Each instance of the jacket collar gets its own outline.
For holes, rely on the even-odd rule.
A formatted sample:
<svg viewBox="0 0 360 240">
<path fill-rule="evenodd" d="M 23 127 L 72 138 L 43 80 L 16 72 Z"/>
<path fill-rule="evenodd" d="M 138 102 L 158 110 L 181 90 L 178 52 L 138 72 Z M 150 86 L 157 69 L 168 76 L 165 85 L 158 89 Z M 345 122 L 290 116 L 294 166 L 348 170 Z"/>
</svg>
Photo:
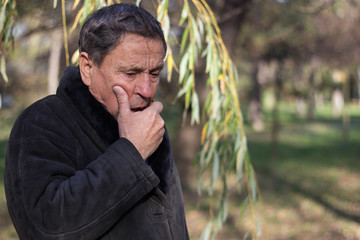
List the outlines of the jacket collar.
<svg viewBox="0 0 360 240">
<path fill-rule="evenodd" d="M 82 81 L 78 67 L 71 66 L 66 68 L 60 82 L 57 93 L 69 106 L 69 107 L 74 109 L 73 113 L 82 116 L 78 118 L 80 122 L 79 125 L 83 127 L 83 130 L 88 132 L 88 135 L 91 135 L 103 150 L 119 138 L 117 121 L 113 117 L 92 95 L 85 84 Z M 165 193 L 168 191 L 169 183 L 173 168 L 173 159 L 170 140 L 166 131 L 163 141 L 158 148 L 147 160 L 147 162 L 152 168 L 160 180 L 159 188 Z M 100 137 L 101 141 L 98 140 Z"/>
</svg>

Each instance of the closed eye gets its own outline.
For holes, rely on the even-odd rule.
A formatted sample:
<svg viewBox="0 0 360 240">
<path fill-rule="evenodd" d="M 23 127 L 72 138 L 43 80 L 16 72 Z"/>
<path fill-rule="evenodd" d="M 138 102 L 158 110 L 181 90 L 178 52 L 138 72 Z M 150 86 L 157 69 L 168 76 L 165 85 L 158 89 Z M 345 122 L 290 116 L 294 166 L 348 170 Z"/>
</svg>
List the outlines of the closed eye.
<svg viewBox="0 0 360 240">
<path fill-rule="evenodd" d="M 149 74 L 153 75 L 151 76 L 158 77 L 160 74 L 160 72 L 154 72 Z"/>
<path fill-rule="evenodd" d="M 126 72 L 126 75 L 130 76 L 134 76 L 138 73 L 134 72 Z"/>
</svg>

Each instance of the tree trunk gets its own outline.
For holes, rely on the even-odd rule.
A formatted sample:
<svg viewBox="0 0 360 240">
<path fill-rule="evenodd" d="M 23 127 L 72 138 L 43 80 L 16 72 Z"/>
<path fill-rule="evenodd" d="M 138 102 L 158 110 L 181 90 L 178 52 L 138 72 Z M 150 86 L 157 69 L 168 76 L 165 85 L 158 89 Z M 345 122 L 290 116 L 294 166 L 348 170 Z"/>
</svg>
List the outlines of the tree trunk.
<svg viewBox="0 0 360 240">
<path fill-rule="evenodd" d="M 62 35 L 62 28 L 57 28 L 52 31 L 51 36 L 52 40 L 51 41 L 51 46 L 49 59 L 48 78 L 48 94 L 54 94 L 56 91 L 58 85 L 59 73 L 61 54 L 62 44 L 63 40 Z"/>
<path fill-rule="evenodd" d="M 195 170 L 192 166 L 195 159 L 200 149 L 200 142 L 202 126 L 201 125 L 189 126 L 188 120 L 178 131 L 176 135 L 176 142 L 174 142 L 174 155 L 176 159 L 176 163 L 179 170 L 179 173 L 182 177 L 182 183 L 185 188 L 189 187 L 193 188 L 197 181 L 192 181 L 197 178 Z M 219 13 L 231 13 L 229 14 L 220 15 L 226 17 L 219 19 L 219 23 L 223 39 L 228 51 L 231 56 L 234 51 L 237 36 L 246 10 L 245 6 L 247 6 L 252 0 L 226 0 L 223 8 Z M 203 65 L 200 61 L 197 65 L 196 74 L 196 88 L 198 93 L 200 106 L 203 106 L 207 96 L 208 89 L 206 85 L 207 74 L 206 76 Z"/>
<path fill-rule="evenodd" d="M 341 114 L 343 110 L 344 104 L 344 99 L 343 92 L 341 90 L 337 89 L 332 93 L 332 113 L 333 117 L 339 117 Z"/>
<path fill-rule="evenodd" d="M 255 64 L 254 62 L 254 67 L 252 79 L 252 84 L 251 99 L 248 112 L 248 120 L 251 124 L 253 129 L 258 132 L 263 130 L 264 128 L 263 118 L 261 108 L 261 93 L 260 76 L 263 70 L 262 67 L 262 62 L 257 60 Z"/>
<path fill-rule="evenodd" d="M 307 102 L 308 108 L 307 114 L 307 118 L 308 120 L 312 120 L 314 119 L 315 101 L 315 93 L 314 86 L 315 71 L 316 70 L 312 69 L 310 74 L 309 81 L 309 86 Z"/>
<path fill-rule="evenodd" d="M 357 92 L 358 100 L 358 104 L 360 107 L 360 66 L 358 66 L 357 69 L 357 91 L 358 93 Z"/>
<path fill-rule="evenodd" d="M 220 11 L 222 17 L 219 20 L 219 24 L 221 31 L 223 40 L 231 58 L 234 58 L 236 51 L 235 52 L 236 47 L 237 37 L 239 33 L 241 24 L 242 23 L 252 1 L 250 0 L 225 0 L 222 11 Z M 261 109 L 261 105 L 260 84 L 257 77 L 258 70 L 258 63 L 255 64 L 254 74 L 252 78 L 253 83 L 252 88 L 251 102 L 250 103 L 248 113 L 248 119 L 251 123 L 254 130 L 259 131 L 263 130 L 263 123 Z"/>
<path fill-rule="evenodd" d="M 237 37 L 241 27 L 241 25 L 246 14 L 252 1 L 253 0 L 225 0 L 223 9 L 220 12 L 222 17 L 218 20 L 219 22 L 219 26 L 221 30 L 222 36 L 225 46 L 226 46 L 230 56 L 233 57 L 235 52 L 235 45 L 237 41 Z"/>
<path fill-rule="evenodd" d="M 343 84 L 343 92 L 344 100 L 343 119 L 343 141 L 345 145 L 346 143 L 347 145 L 349 136 L 350 120 L 350 116 L 348 111 L 347 104 L 349 102 L 350 98 L 350 82 L 348 78 L 349 77 L 345 77 Z"/>
<path fill-rule="evenodd" d="M 271 137 L 272 155 L 271 157 L 272 161 L 276 161 L 278 157 L 278 153 L 279 137 L 280 130 L 279 109 L 279 104 L 281 99 L 282 83 L 282 78 L 283 66 L 282 62 L 279 62 L 275 77 L 274 98 L 274 104 L 272 114 L 272 120 Z"/>
</svg>

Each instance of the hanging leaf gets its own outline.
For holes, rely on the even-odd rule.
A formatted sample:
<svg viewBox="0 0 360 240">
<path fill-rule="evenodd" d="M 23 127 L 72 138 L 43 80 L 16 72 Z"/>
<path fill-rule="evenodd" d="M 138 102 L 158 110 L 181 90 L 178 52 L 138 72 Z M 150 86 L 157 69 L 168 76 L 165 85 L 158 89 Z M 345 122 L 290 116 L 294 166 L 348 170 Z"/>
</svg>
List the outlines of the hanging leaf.
<svg viewBox="0 0 360 240">
<path fill-rule="evenodd" d="M 5 27 L 5 23 L 6 17 L 5 12 L 6 14 L 6 9 L 8 1 L 9 0 L 5 0 L 5 1 L 2 6 L 1 8 L 0 17 L 0 32 L 2 32 Z"/>
<path fill-rule="evenodd" d="M 181 84 L 184 80 L 184 78 L 188 70 L 188 67 L 189 55 L 187 51 L 183 56 L 181 62 L 180 61 L 179 72 L 179 84 Z"/>
<path fill-rule="evenodd" d="M 214 156 L 213 162 L 212 175 L 212 181 L 214 184 L 217 180 L 219 173 L 220 164 L 220 160 L 218 155 L 215 151 Z"/>
<path fill-rule="evenodd" d="M 174 61 L 172 53 L 171 55 L 170 53 L 167 57 L 167 81 L 169 82 L 171 81 L 172 71 L 174 67 Z"/>
<path fill-rule="evenodd" d="M 179 26 L 183 25 L 183 23 L 187 20 L 188 16 L 188 10 L 189 12 L 188 4 L 189 3 L 185 2 L 182 10 L 181 17 L 179 22 Z"/>
<path fill-rule="evenodd" d="M 75 10 L 78 5 L 80 2 L 80 0 L 75 0 L 73 6 L 72 5 L 72 10 Z M 58 0 L 53 0 L 56 1 Z"/>
<path fill-rule="evenodd" d="M 189 30 L 189 26 L 187 26 L 184 31 L 183 34 L 181 42 L 180 51 L 180 53 L 183 53 L 183 51 L 188 40 Z"/>
<path fill-rule="evenodd" d="M 157 19 L 160 23 L 162 20 L 167 14 L 168 4 L 168 0 L 166 0 L 162 1 L 159 5 L 157 9 Z"/>
<path fill-rule="evenodd" d="M 213 230 L 213 223 L 211 222 L 209 222 L 206 226 L 200 237 L 200 240 L 206 240 L 210 239 L 212 228 Z"/>
<path fill-rule="evenodd" d="M 196 92 L 193 92 L 192 95 L 191 105 L 192 109 L 191 120 L 191 125 L 194 124 L 198 124 L 200 121 L 200 109 L 198 96 Z"/>
<path fill-rule="evenodd" d="M 186 83 L 184 88 L 186 89 L 185 98 L 185 109 L 189 109 L 191 96 L 192 92 L 193 79 L 193 75 L 191 74 L 187 77 Z"/>
<path fill-rule="evenodd" d="M 136 6 L 140 6 L 140 5 L 142 1 L 143 0 L 136 0 Z"/>
<path fill-rule="evenodd" d="M 1 55 L 1 59 L 0 61 L 1 61 L 0 65 L 1 63 L 0 70 L 1 74 L 5 82 L 8 82 L 8 78 L 6 72 L 6 63 L 5 56 L 3 55 Z"/>
</svg>

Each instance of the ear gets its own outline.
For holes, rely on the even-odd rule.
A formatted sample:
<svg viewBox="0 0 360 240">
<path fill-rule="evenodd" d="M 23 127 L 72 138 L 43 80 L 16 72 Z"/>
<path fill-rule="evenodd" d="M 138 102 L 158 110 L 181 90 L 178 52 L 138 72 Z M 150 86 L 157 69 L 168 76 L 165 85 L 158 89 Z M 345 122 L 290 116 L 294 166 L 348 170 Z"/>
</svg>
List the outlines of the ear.
<svg viewBox="0 0 360 240">
<path fill-rule="evenodd" d="M 81 52 L 79 56 L 79 66 L 81 77 L 82 80 L 85 85 L 89 86 L 91 83 L 91 79 L 92 69 L 94 66 L 94 65 L 93 61 L 89 58 L 88 53 L 84 52 Z"/>
</svg>

